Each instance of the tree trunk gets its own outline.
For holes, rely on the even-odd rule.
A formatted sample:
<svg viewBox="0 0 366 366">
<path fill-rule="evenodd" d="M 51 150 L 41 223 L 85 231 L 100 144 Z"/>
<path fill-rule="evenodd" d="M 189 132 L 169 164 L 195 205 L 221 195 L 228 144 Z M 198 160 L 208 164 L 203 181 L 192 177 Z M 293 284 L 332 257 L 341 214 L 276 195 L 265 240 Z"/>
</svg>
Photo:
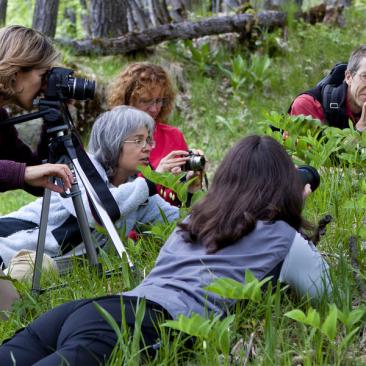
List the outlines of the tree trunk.
<svg viewBox="0 0 366 366">
<path fill-rule="evenodd" d="M 82 55 L 93 54 L 105 55 L 116 54 L 124 54 L 158 44 L 164 41 L 178 39 L 191 39 L 209 35 L 228 33 L 234 32 L 243 33 L 249 33 L 254 26 L 266 29 L 270 29 L 286 25 L 286 14 L 282 12 L 266 11 L 260 13 L 256 16 L 249 14 L 241 14 L 232 16 L 214 17 L 196 22 L 184 22 L 173 24 L 166 24 L 156 28 L 146 30 L 140 33 L 135 33 L 112 39 L 100 39 L 96 42 L 92 40 L 72 41 L 58 40 L 60 44 L 71 46 L 76 54 Z"/>
<path fill-rule="evenodd" d="M 7 4 L 7 0 L 0 0 L 0 26 L 4 26 L 6 22 L 6 18 Z"/>
<path fill-rule="evenodd" d="M 240 4 L 239 1 L 235 0 L 225 0 L 223 1 L 224 7 L 228 10 L 233 10 L 238 7 L 239 7 Z"/>
<path fill-rule="evenodd" d="M 170 5 L 171 9 L 171 10 L 170 14 L 172 19 L 176 22 L 180 22 L 184 21 L 187 17 L 187 10 L 185 6 L 185 3 L 179 0 L 168 0 L 168 4 Z"/>
<path fill-rule="evenodd" d="M 101 37 L 116 37 L 128 33 L 127 8 L 127 0 L 90 0 L 91 31 L 92 37 L 96 38 Z"/>
<path fill-rule="evenodd" d="M 87 2 L 87 0 L 79 0 L 81 8 L 82 9 L 80 17 L 81 17 L 81 23 L 85 33 L 86 37 L 86 38 L 90 37 L 91 33 L 90 19 L 89 14 L 89 8 Z"/>
<path fill-rule="evenodd" d="M 166 24 L 171 22 L 172 19 L 171 18 L 168 9 L 166 0 L 161 0 L 159 7 L 161 13 L 162 19 L 162 24 Z"/>
<path fill-rule="evenodd" d="M 34 10 L 32 27 L 35 29 L 52 38 L 54 38 L 56 32 L 57 18 L 58 12 L 59 0 L 36 0 Z"/>
<path fill-rule="evenodd" d="M 160 25 L 161 24 L 157 16 L 156 9 L 155 0 L 148 0 L 147 2 L 148 6 L 148 10 L 150 21 L 153 27 L 156 27 Z"/>
<path fill-rule="evenodd" d="M 133 19 L 134 23 L 136 23 L 137 26 L 139 31 L 144 31 L 147 27 L 148 29 L 148 25 L 146 21 L 144 12 L 139 3 L 138 4 L 136 0 L 129 0 L 128 2 L 129 8 L 131 11 L 131 15 Z"/>
<path fill-rule="evenodd" d="M 63 15 L 67 25 L 67 35 L 68 33 L 71 37 L 76 38 L 77 36 L 76 18 L 76 14 L 73 8 L 66 8 L 64 9 L 64 13 Z"/>
</svg>

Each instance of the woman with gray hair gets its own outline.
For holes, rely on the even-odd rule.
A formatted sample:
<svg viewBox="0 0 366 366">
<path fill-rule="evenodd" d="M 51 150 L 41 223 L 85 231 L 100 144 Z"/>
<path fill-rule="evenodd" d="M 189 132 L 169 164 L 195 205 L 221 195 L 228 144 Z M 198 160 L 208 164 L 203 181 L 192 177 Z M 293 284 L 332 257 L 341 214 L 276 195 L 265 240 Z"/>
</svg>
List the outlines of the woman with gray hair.
<svg viewBox="0 0 366 366">
<path fill-rule="evenodd" d="M 160 209 L 170 222 L 179 217 L 179 210 L 151 192 L 145 179 L 141 177 L 136 177 L 137 166 L 148 164 L 151 150 L 155 144 L 151 137 L 154 129 L 154 121 L 149 115 L 132 107 L 124 106 L 119 106 L 99 116 L 93 125 L 89 145 L 90 158 L 101 176 L 109 188 L 119 207 L 121 215 L 120 219 L 115 223 L 117 227 L 124 228 L 126 233 L 130 232 L 137 222 L 146 223 L 153 222 L 161 219 Z M 32 250 L 36 249 L 42 205 L 42 197 L 16 211 L 0 218 L 0 255 L 3 259 L 3 265 L 8 266 L 10 261 L 18 251 L 25 249 Z M 52 192 L 46 239 L 45 253 L 52 257 L 60 255 L 79 244 L 82 240 L 71 198 L 64 198 Z M 96 223 L 90 209 L 89 204 L 85 204 L 86 213 L 91 227 Z M 79 178 L 78 180 L 84 203 L 88 201 L 85 190 Z"/>
</svg>

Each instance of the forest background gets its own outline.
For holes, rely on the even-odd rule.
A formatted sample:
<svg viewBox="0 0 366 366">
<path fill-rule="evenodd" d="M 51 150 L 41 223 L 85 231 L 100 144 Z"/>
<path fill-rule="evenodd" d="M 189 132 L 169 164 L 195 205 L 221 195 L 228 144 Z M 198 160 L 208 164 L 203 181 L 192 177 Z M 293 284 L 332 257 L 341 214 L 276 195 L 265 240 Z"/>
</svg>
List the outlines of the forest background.
<svg viewBox="0 0 366 366">
<path fill-rule="evenodd" d="M 245 285 L 222 281 L 211 289 L 224 296 L 242 299 L 229 318 L 205 320 L 198 317 L 164 325 L 160 349 L 155 358 L 147 360 L 137 345 L 140 337 L 138 320 L 133 335 L 120 331 L 120 338 L 109 364 L 167 364 L 214 365 L 218 364 L 289 365 L 366 365 L 366 320 L 365 259 L 364 255 L 366 234 L 364 214 L 366 206 L 365 152 L 366 137 L 348 129 L 325 128 L 309 118 L 287 116 L 287 110 L 294 96 L 313 86 L 338 62 L 346 62 L 351 51 L 360 44 L 366 43 L 366 1 L 250 1 L 160 1 L 156 0 L 80 1 L 13 1 L 0 1 L 0 21 L 4 24 L 19 24 L 36 27 L 53 37 L 62 54 L 61 65 L 75 70 L 79 76 L 97 80 L 97 95 L 94 101 L 75 104 L 72 110 L 77 125 L 86 142 L 91 123 L 100 112 L 106 109 L 105 94 L 108 84 L 128 62 L 145 60 L 161 64 L 172 76 L 178 91 L 175 111 L 169 122 L 182 129 L 190 147 L 202 148 L 210 163 L 209 172 L 210 178 L 225 152 L 241 138 L 251 133 L 270 134 L 280 141 L 298 164 L 311 164 L 321 172 L 321 185 L 306 201 L 305 216 L 314 223 L 329 213 L 333 219 L 318 246 L 331 265 L 335 297 L 316 304 L 296 297 L 286 289 L 259 291 L 260 284 L 249 277 Z M 147 228 L 144 236 L 135 244 L 130 241 L 125 242 L 136 268 L 132 273 L 125 265 L 123 273 L 101 278 L 90 271 L 86 259 L 75 260 L 73 271 L 61 277 L 51 274 L 42 277 L 43 286 L 54 284 L 67 285 L 36 297 L 31 295 L 29 283 L 15 282 L 23 297 L 8 320 L 0 323 L 0 340 L 5 339 L 43 312 L 69 300 L 120 292 L 135 286 L 152 267 L 160 247 L 175 226 L 166 223 Z M 171 30 L 215 17 L 247 20 L 245 30 L 216 35 L 206 35 L 208 27 L 203 26 L 202 37 L 181 37 L 163 42 L 154 41 L 154 32 L 167 26 Z M 0 214 L 6 214 L 35 198 L 23 192 L 17 191 L 0 194 Z M 124 41 L 143 34 L 153 40 L 147 48 L 139 46 L 128 52 L 120 46 Z M 122 6 L 124 12 L 111 11 L 125 24 L 103 22 L 103 6 Z M 114 252 L 102 252 L 100 259 L 106 269 L 116 268 L 119 263 Z M 285 141 L 269 129 L 269 124 L 288 130 L 290 138 Z M 20 128 L 26 139 L 33 140 L 29 131 L 37 130 L 32 123 L 24 123 Z M 184 341 L 188 335 L 196 336 L 193 350 L 185 349 Z M 270 9 L 275 11 L 267 13 L 268 22 L 264 24 L 259 16 Z M 161 10 L 156 10 L 161 4 L 166 5 L 167 15 Z M 141 10 L 145 23 L 138 16 L 137 7 Z M 111 44 L 109 56 L 103 44 Z M 175 334 L 173 338 L 164 337 L 170 332 Z"/>
</svg>

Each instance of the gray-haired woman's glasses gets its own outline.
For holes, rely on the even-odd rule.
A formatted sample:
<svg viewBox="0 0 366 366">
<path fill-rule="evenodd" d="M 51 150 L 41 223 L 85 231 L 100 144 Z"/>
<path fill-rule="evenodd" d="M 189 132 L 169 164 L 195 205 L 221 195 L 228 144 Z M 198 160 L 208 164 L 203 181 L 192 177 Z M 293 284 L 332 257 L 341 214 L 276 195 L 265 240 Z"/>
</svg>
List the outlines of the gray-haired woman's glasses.
<svg viewBox="0 0 366 366">
<path fill-rule="evenodd" d="M 147 144 L 151 146 L 151 148 L 154 148 L 156 146 L 156 142 L 151 138 L 146 138 L 148 139 L 141 139 L 129 140 L 125 140 L 124 143 L 133 143 L 138 147 L 142 149 L 144 149 L 147 145 Z"/>
</svg>

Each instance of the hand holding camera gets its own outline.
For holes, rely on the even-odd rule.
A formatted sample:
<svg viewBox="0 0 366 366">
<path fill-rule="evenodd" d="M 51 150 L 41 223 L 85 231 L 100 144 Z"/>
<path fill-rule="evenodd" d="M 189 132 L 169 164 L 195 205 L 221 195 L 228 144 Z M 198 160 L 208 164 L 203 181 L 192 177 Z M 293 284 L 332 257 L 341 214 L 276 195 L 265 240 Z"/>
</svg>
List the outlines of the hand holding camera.
<svg viewBox="0 0 366 366">
<path fill-rule="evenodd" d="M 189 150 L 188 152 L 186 164 L 183 166 L 182 170 L 187 171 L 186 179 L 189 180 L 193 178 L 197 178 L 190 184 L 188 190 L 191 194 L 202 189 L 202 185 L 203 179 L 205 172 L 206 163 L 206 159 L 203 153 L 203 151 L 199 150 Z"/>
<path fill-rule="evenodd" d="M 191 150 L 187 151 L 183 150 L 174 150 L 164 157 L 160 162 L 156 170 L 156 171 L 161 173 L 165 172 L 169 172 L 174 174 L 178 174 L 184 171 L 200 171 L 204 170 L 206 162 L 205 156 L 201 150 Z"/>
<path fill-rule="evenodd" d="M 302 165 L 297 168 L 300 178 L 304 186 L 309 185 L 312 192 L 314 192 L 318 187 L 320 183 L 320 176 L 318 172 L 314 167 L 307 165 Z"/>
<path fill-rule="evenodd" d="M 173 174 L 177 174 L 181 173 L 183 169 L 182 167 L 186 164 L 188 152 L 184 150 L 174 150 L 167 155 L 163 158 L 161 160 L 159 164 L 155 170 L 156 170 L 156 172 L 162 173 L 169 172 Z"/>
</svg>

